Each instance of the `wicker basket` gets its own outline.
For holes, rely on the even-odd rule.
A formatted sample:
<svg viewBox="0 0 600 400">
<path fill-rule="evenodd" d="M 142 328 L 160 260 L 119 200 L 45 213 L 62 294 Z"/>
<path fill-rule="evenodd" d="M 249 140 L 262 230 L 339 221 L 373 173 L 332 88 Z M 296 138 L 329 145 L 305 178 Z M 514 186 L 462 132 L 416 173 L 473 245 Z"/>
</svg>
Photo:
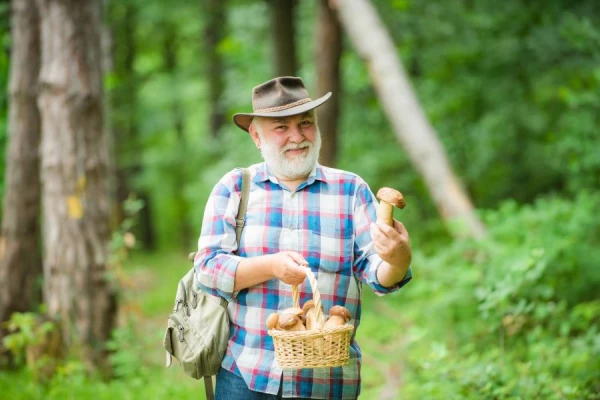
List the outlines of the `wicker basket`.
<svg viewBox="0 0 600 400">
<path fill-rule="evenodd" d="M 323 329 L 324 317 L 317 282 L 311 270 L 305 266 L 306 273 L 313 292 L 313 299 L 315 304 L 317 329 L 306 331 L 294 331 L 268 330 L 269 335 L 273 337 L 276 358 L 281 368 L 290 369 L 332 367 L 345 365 L 349 359 L 349 348 L 351 334 L 354 326 L 348 324 L 331 328 Z M 295 284 L 292 288 L 292 294 L 294 307 L 300 307 L 298 288 Z"/>
</svg>

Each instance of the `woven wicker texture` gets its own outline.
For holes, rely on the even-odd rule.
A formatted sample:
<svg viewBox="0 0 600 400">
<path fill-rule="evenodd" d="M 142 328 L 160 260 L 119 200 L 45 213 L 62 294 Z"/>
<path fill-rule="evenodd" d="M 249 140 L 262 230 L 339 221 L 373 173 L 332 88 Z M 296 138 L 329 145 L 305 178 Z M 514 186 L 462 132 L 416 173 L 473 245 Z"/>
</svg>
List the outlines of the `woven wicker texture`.
<svg viewBox="0 0 600 400">
<path fill-rule="evenodd" d="M 354 327 L 350 324 L 323 329 L 325 319 L 323 313 L 317 282 L 311 270 L 305 266 L 306 274 L 312 289 L 316 313 L 316 329 L 308 331 L 294 331 L 268 330 L 269 335 L 273 337 L 276 358 L 281 368 L 290 369 L 332 367 L 346 364 L 349 359 L 349 353 L 350 337 Z M 293 285 L 292 294 L 294 307 L 300 307 L 298 287 Z"/>
</svg>

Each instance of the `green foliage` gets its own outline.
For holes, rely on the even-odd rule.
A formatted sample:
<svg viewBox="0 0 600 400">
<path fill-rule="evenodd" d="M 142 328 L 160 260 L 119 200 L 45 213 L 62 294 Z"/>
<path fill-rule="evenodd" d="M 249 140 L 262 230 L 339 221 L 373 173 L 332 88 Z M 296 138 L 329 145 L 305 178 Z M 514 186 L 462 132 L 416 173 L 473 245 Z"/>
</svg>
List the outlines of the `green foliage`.
<svg viewBox="0 0 600 400">
<path fill-rule="evenodd" d="M 521 202 L 534 200 L 539 193 L 563 190 L 575 193 L 583 188 L 600 188 L 600 137 L 597 128 L 600 111 L 600 84 L 598 68 L 600 57 L 600 15 L 597 1 L 570 2 L 559 0 L 526 3 L 511 0 L 502 3 L 502 7 L 491 1 L 459 1 L 450 3 L 430 2 L 395 2 L 377 1 L 381 13 L 396 40 L 405 66 L 410 74 L 424 108 L 440 136 L 455 167 L 472 193 L 476 204 L 481 207 L 495 206 L 504 198 L 514 198 Z"/>
<path fill-rule="evenodd" d="M 107 382 L 97 379 L 87 377 L 79 362 L 66 363 L 65 369 L 44 386 L 36 384 L 27 372 L 0 372 L 0 400 L 75 400 L 84 399 L 105 400 L 124 399 L 122 400 L 161 399 L 177 398 L 184 400 L 204 400 L 206 397 L 201 383 L 190 379 L 183 380 L 175 374 L 182 371 L 166 371 L 162 368 L 155 367 L 143 386 L 131 380 L 118 379 Z"/>
<path fill-rule="evenodd" d="M 25 400 L 104 399 L 108 400 L 119 399 L 133 400 L 142 399 L 163 399 L 172 398 L 196 400 L 205 400 L 203 382 L 190 379 L 184 374 L 175 360 L 173 365 L 168 369 L 164 367 L 165 354 L 161 343 L 167 316 L 173 305 L 174 291 L 178 281 L 191 266 L 183 254 L 149 254 L 135 252 L 124 260 L 123 269 L 129 283 L 123 289 L 120 315 L 122 322 L 113 332 L 111 339 L 107 345 L 110 352 L 110 361 L 115 377 L 107 382 L 96 376 L 89 375 L 80 361 L 71 359 L 60 366 L 53 377 L 42 385 L 34 381 L 30 369 L 11 372 L 0 370 L 0 399 Z"/>
<path fill-rule="evenodd" d="M 110 359 L 115 378 L 127 380 L 133 387 L 140 388 L 144 386 L 147 382 L 149 377 L 149 369 L 145 361 L 144 346 L 144 340 L 140 340 L 135 329 L 136 322 L 134 318 L 130 318 L 126 325 L 116 328 L 113 332 L 112 338 L 107 344 L 107 349 L 111 351 Z"/>
<path fill-rule="evenodd" d="M 2 340 L 3 347 L 12 353 L 16 366 L 24 367 L 31 375 L 35 382 L 43 383 L 49 380 L 63 364 L 63 352 L 60 328 L 56 321 L 46 316 L 45 306 L 41 305 L 39 312 L 13 313 L 10 318 L 5 324 L 8 333 Z"/>
<path fill-rule="evenodd" d="M 40 314 L 31 312 L 13 313 L 10 318 L 5 324 L 9 334 L 3 338 L 3 344 L 5 348 L 12 352 L 18 365 L 26 362 L 25 355 L 27 348 L 34 346 L 40 345 L 48 334 L 57 328 L 56 324 L 49 320 L 44 321 L 40 323 Z"/>
<path fill-rule="evenodd" d="M 422 104 L 446 148 L 455 171 L 462 178 L 478 207 L 494 207 L 509 197 L 520 203 L 534 201 L 539 193 L 564 192 L 573 195 L 580 190 L 600 187 L 600 136 L 597 131 L 600 84 L 599 14 L 594 1 L 569 2 L 554 0 L 543 7 L 537 1 L 527 6 L 516 0 L 510 0 L 498 8 L 496 2 L 452 2 L 374 1 L 392 36 Z M 140 169 L 133 186 L 150 194 L 152 216 L 162 246 L 192 247 L 199 232 L 205 202 L 217 179 L 230 169 L 261 161 L 248 136 L 231 123 L 223 127 L 215 141 L 208 131 L 208 100 L 202 37 L 205 17 L 200 6 L 188 5 L 166 10 L 157 1 L 143 4 L 130 0 L 112 4 L 115 29 L 115 68 L 110 80 L 114 103 L 114 127 L 119 135 L 129 122 L 135 124 L 137 140 L 125 135 L 117 136 L 125 152 L 118 157 L 122 165 L 139 165 Z M 372 187 L 391 186 L 404 190 L 411 208 L 401 215 L 415 236 L 432 239 L 425 243 L 430 249 L 449 240 L 423 180 L 414 169 L 397 140 L 372 87 L 366 66 L 347 45 L 341 62 L 341 98 L 339 166 L 361 174 Z M 250 88 L 272 76 L 270 31 L 267 2 L 231 2 L 226 9 L 225 36 L 217 48 L 224 61 L 225 88 L 220 101 L 229 117 L 236 112 L 250 110 Z M 314 39 L 316 7 L 312 2 L 299 2 L 296 8 L 299 69 L 311 92 L 315 92 Z M 132 24 L 136 46 L 133 72 L 122 69 L 126 58 L 126 31 L 122 23 L 127 7 L 133 7 L 136 16 Z M 175 35 L 177 62 L 172 70 L 165 70 L 164 45 L 167 35 Z M 177 136 L 174 109 L 182 118 L 183 138 Z M 190 237 L 181 237 L 185 229 Z"/>
<path fill-rule="evenodd" d="M 497 210 L 484 213 L 491 235 L 480 243 L 458 242 L 442 248 L 431 257 L 416 256 L 416 279 L 406 293 L 412 308 L 405 319 L 415 326 L 409 334 L 408 361 L 411 370 L 406 389 L 409 398 L 498 398 L 594 399 L 600 391 L 600 382 L 597 373 L 600 368 L 600 303 L 597 299 L 597 288 L 600 283 L 600 221 L 589 217 L 600 205 L 600 193 L 581 193 L 573 202 L 557 198 L 542 198 L 532 206 L 519 207 L 513 202 L 505 203 Z"/>
</svg>

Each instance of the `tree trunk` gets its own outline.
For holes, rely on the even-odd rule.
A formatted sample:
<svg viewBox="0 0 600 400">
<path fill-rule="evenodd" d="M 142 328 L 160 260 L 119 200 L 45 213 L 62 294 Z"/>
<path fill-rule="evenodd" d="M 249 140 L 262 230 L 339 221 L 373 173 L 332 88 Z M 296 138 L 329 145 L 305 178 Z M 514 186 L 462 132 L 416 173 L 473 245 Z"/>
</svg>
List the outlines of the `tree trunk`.
<svg viewBox="0 0 600 400">
<path fill-rule="evenodd" d="M 205 5 L 206 23 L 204 31 L 204 39 L 206 54 L 207 70 L 206 74 L 209 94 L 209 105 L 211 109 L 209 118 L 210 124 L 210 131 L 213 138 L 216 138 L 220 129 L 225 122 L 225 113 L 221 98 L 225 86 L 223 61 L 218 46 L 224 37 L 226 23 L 225 12 L 225 0 L 206 0 L 203 4 Z"/>
<path fill-rule="evenodd" d="M 90 370 L 107 368 L 105 343 L 114 325 L 116 308 L 115 292 L 107 278 L 109 227 L 109 197 L 107 159 L 107 141 L 103 127 L 102 56 L 100 42 L 100 3 L 93 0 L 38 0 L 41 18 L 42 56 L 40 80 L 41 88 L 38 100 L 42 124 L 41 172 L 42 184 L 44 242 L 44 294 L 49 314 L 59 319 L 65 342 L 71 351 L 80 352 L 79 356 Z"/>
<path fill-rule="evenodd" d="M 9 138 L 6 160 L 5 190 L 3 204 L 2 236 L 0 240 L 0 323 L 9 319 L 12 313 L 28 311 L 40 300 L 42 265 L 38 244 L 39 238 L 40 184 L 39 169 L 40 117 L 36 102 L 40 64 L 39 15 L 34 0 L 14 0 L 12 4 L 12 44 L 9 92 L 10 100 L 9 120 L 8 124 Z M 0 344 L 4 333 L 3 326 L 0 330 Z"/>
<path fill-rule="evenodd" d="M 295 76 L 297 68 L 296 61 L 296 55 L 294 35 L 294 19 L 293 15 L 296 0 L 269 0 L 269 4 L 271 9 L 271 18 L 273 49 L 273 57 L 275 64 L 275 74 L 278 76 Z"/>
<path fill-rule="evenodd" d="M 368 0 L 339 0 L 333 2 L 341 22 L 357 51 L 367 63 L 370 76 L 388 117 L 399 140 L 403 145 L 415 167 L 423 177 L 442 217 L 449 225 L 454 235 L 480 238 L 485 235 L 485 228 L 475 213 L 471 201 L 453 171 L 443 147 L 421 108 L 400 60 L 397 54 L 397 50 L 376 11 Z"/>
<path fill-rule="evenodd" d="M 339 66 L 342 49 L 342 38 L 341 27 L 336 14 L 328 5 L 328 0 L 319 0 L 318 13 L 318 22 L 316 38 L 316 60 L 318 97 L 330 91 L 334 94 L 329 100 L 317 109 L 319 127 L 323 136 L 322 148 L 320 155 L 320 162 L 325 165 L 334 167 L 336 163 L 338 143 L 338 125 L 339 107 L 341 95 L 341 86 L 339 72 Z"/>
</svg>

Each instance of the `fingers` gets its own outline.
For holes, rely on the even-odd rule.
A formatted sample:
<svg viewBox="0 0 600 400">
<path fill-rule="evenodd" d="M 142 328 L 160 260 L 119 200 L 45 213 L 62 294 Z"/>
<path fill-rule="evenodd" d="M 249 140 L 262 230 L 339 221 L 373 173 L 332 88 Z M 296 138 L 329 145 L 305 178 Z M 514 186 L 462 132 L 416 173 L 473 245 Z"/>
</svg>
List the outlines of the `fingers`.
<svg viewBox="0 0 600 400">
<path fill-rule="evenodd" d="M 300 266 L 308 265 L 308 263 L 300 254 L 293 252 L 288 252 L 288 256 L 290 257 L 290 263 L 287 265 L 291 273 L 299 277 L 305 277 L 306 275 L 304 268 Z"/>
<path fill-rule="evenodd" d="M 373 248 L 382 259 L 384 261 L 391 265 L 405 265 L 407 258 L 410 264 L 410 253 L 411 255 L 408 233 L 405 227 L 401 222 L 394 220 L 394 226 L 392 227 L 379 223 L 372 223 L 370 229 L 372 237 Z"/>
<path fill-rule="evenodd" d="M 299 285 L 305 280 L 306 276 L 305 270 L 296 264 L 289 266 L 284 277 L 283 281 L 288 284 L 293 285 Z"/>
<path fill-rule="evenodd" d="M 408 232 L 404 225 L 400 222 L 396 220 L 394 220 L 394 228 L 400 235 L 401 236 L 407 238 L 409 237 Z"/>
<path fill-rule="evenodd" d="M 292 251 L 288 251 L 287 254 L 296 264 L 303 265 L 308 265 L 308 262 L 298 253 Z"/>
<path fill-rule="evenodd" d="M 383 240 L 384 238 L 388 238 L 392 240 L 398 240 L 398 235 L 408 239 L 408 232 L 403 224 L 397 220 L 393 220 L 395 226 L 391 227 L 379 221 L 371 224 L 371 234 L 374 240 L 376 239 Z"/>
<path fill-rule="evenodd" d="M 300 265 L 308 265 L 305 259 L 298 253 L 290 251 L 278 253 L 282 264 L 278 278 L 285 283 L 292 285 L 300 285 L 306 277 L 305 269 Z"/>
<path fill-rule="evenodd" d="M 301 278 L 303 279 L 306 275 L 306 273 L 303 267 L 302 267 L 297 264 L 293 264 L 289 266 L 289 272 L 296 277 Z"/>
</svg>

